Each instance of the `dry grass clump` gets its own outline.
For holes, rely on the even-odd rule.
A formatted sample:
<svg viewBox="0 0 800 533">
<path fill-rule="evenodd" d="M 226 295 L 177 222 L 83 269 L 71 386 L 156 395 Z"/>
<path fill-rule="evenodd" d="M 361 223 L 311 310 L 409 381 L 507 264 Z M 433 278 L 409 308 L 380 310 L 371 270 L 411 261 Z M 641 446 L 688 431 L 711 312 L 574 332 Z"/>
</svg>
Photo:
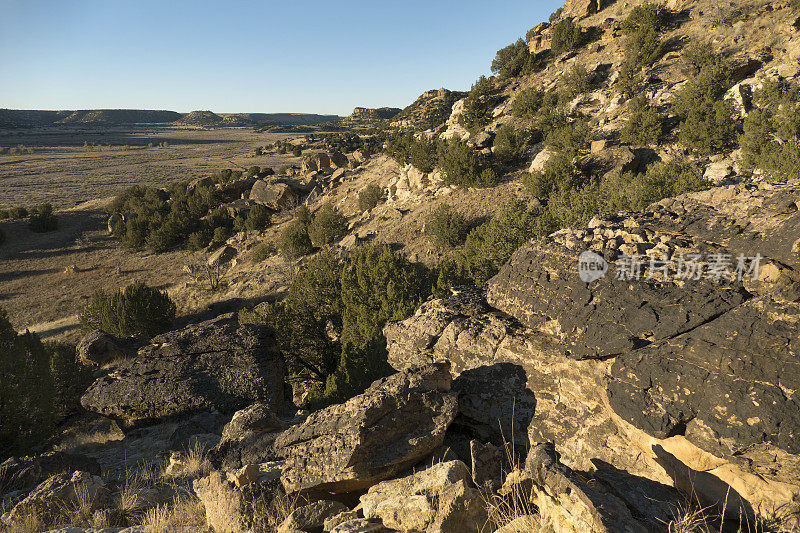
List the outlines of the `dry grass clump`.
<svg viewBox="0 0 800 533">
<path fill-rule="evenodd" d="M 144 516 L 143 525 L 146 533 L 163 533 L 173 531 L 181 531 L 188 527 L 202 527 L 206 524 L 204 504 L 194 496 L 188 496 L 177 498 L 171 503 L 162 505 L 149 509 Z"/>
<path fill-rule="evenodd" d="M 170 459 L 173 461 L 163 473 L 163 477 L 168 479 L 185 478 L 199 478 L 207 475 L 212 471 L 212 466 L 207 456 L 207 450 L 199 445 L 195 445 L 186 452 L 181 454 L 176 458 Z"/>
</svg>

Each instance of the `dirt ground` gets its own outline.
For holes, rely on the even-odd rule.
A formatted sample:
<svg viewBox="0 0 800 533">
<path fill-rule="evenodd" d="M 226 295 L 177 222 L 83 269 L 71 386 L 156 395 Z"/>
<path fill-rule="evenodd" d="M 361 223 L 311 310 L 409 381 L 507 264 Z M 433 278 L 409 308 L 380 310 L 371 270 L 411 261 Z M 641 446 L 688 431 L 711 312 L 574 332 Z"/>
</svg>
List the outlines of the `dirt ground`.
<svg viewBox="0 0 800 533">
<path fill-rule="evenodd" d="M 210 174 L 223 169 L 245 169 L 254 165 L 278 167 L 298 160 L 290 155 L 271 154 L 254 157 L 254 149 L 281 139 L 298 137 L 299 134 L 258 133 L 249 128 L 192 129 L 170 126 L 143 126 L 127 127 L 59 127 L 0 130 L 0 147 L 16 147 L 21 145 L 34 151 L 30 154 L 0 154 L 0 208 L 22 205 L 27 207 L 50 201 L 57 209 L 73 207 L 88 200 L 116 195 L 131 184 L 165 186 L 173 182 Z M 165 141 L 166 147 L 159 146 Z"/>
</svg>

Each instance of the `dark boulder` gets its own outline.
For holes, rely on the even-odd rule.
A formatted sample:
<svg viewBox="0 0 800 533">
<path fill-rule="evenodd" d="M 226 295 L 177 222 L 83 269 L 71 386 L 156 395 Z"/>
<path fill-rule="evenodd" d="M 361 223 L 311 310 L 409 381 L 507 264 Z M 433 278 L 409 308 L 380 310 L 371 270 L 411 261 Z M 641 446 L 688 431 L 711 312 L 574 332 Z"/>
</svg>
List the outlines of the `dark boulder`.
<svg viewBox="0 0 800 533">
<path fill-rule="evenodd" d="M 150 344 L 141 348 L 135 358 L 125 360 L 110 374 L 95 381 L 81 398 L 81 403 L 86 409 L 113 418 L 132 422 L 152 420 L 215 410 L 225 413 L 231 413 L 253 403 L 261 402 L 280 410 L 284 401 L 284 361 L 276 346 L 272 331 L 264 326 L 239 324 L 234 314 L 225 314 L 214 319 L 155 337 Z"/>
</svg>

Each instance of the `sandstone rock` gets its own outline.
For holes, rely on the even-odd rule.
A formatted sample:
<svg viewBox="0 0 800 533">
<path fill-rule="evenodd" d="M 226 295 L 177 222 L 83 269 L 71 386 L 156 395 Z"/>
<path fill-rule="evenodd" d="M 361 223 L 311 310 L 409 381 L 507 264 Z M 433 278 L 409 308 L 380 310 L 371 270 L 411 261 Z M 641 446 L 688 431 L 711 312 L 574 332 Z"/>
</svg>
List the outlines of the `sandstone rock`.
<svg viewBox="0 0 800 533">
<path fill-rule="evenodd" d="M 100 330 L 92 330 L 81 338 L 76 348 L 76 354 L 79 361 L 86 366 L 101 366 L 111 361 L 132 355 L 134 351 L 135 339 L 119 339 Z"/>
<path fill-rule="evenodd" d="M 743 302 L 747 294 L 740 284 L 729 285 L 708 280 L 698 280 L 687 286 L 642 279 L 636 281 L 636 291 L 632 290 L 630 281 L 617 278 L 616 265 L 606 276 L 588 284 L 581 280 L 577 271 L 577 252 L 550 244 L 531 242 L 518 250 L 507 265 L 489 283 L 487 299 L 491 305 L 517 318 L 532 329 L 550 328 L 556 331 L 569 355 L 576 358 L 603 357 L 627 352 L 651 341 L 669 338 L 689 330 Z"/>
<path fill-rule="evenodd" d="M 471 476 L 475 484 L 482 490 L 487 490 L 491 492 L 495 492 L 502 486 L 504 467 L 506 463 L 506 448 L 495 446 L 490 443 L 485 444 L 473 439 L 470 443 L 470 457 L 472 468 Z"/>
<path fill-rule="evenodd" d="M 254 502 L 264 506 L 268 505 L 271 498 L 275 497 L 272 490 L 279 490 L 280 486 L 267 488 L 251 484 L 246 486 L 242 489 L 238 489 L 228 481 L 223 471 L 213 471 L 207 476 L 193 481 L 193 488 L 196 495 L 202 502 L 205 508 L 206 522 L 215 532 L 224 533 L 243 533 L 252 531 L 255 515 Z"/>
<path fill-rule="evenodd" d="M 307 172 L 317 170 L 321 171 L 330 169 L 331 165 L 331 159 L 325 152 L 321 152 L 319 153 L 305 156 L 301 164 L 301 172 Z"/>
<path fill-rule="evenodd" d="M 269 406 L 262 403 L 257 403 L 238 411 L 234 414 L 229 423 L 225 425 L 222 435 L 223 440 L 241 440 L 251 433 L 267 433 L 284 429 L 287 425 L 275 415 L 273 411 Z"/>
<path fill-rule="evenodd" d="M 324 525 L 327 519 L 344 512 L 348 512 L 348 508 L 340 502 L 327 500 L 321 500 L 310 504 L 301 506 L 293 510 L 281 524 L 278 528 L 278 533 L 295 530 L 304 531 L 311 533 L 322 533 Z"/>
<path fill-rule="evenodd" d="M 346 169 L 343 167 L 339 167 L 332 173 L 330 178 L 330 182 L 334 184 L 338 184 L 346 174 Z"/>
<path fill-rule="evenodd" d="M 109 495 L 104 481 L 98 476 L 82 471 L 76 471 L 72 474 L 62 473 L 51 476 L 40 484 L 10 511 L 8 515 L 3 517 L 7 524 L 17 522 L 27 515 L 34 515 L 45 518 L 53 515 L 64 509 L 64 506 L 85 505 L 95 510 L 104 504 Z"/>
<path fill-rule="evenodd" d="M 540 530 L 540 520 L 538 515 L 523 515 L 515 518 L 495 531 L 494 533 L 538 533 Z"/>
<path fill-rule="evenodd" d="M 114 418 L 131 421 L 155 419 L 216 409 L 223 412 L 232 412 L 256 402 L 262 402 L 278 410 L 283 404 L 283 392 L 284 363 L 268 327 L 250 325 L 239 325 L 234 314 L 229 314 L 155 337 L 150 344 L 140 349 L 136 357 L 122 362 L 110 375 L 96 379 L 80 400 L 86 409 Z"/>
<path fill-rule="evenodd" d="M 432 533 L 460 533 L 479 532 L 486 519 L 484 502 L 479 492 L 471 486 L 469 469 L 460 460 L 436 464 L 424 470 L 403 478 L 382 482 L 371 487 L 360 499 L 365 518 L 380 518 L 385 527 L 406 531 L 416 531 Z"/>
<path fill-rule="evenodd" d="M 369 159 L 368 153 L 364 150 L 360 149 L 353 152 L 353 158 L 355 162 L 359 165 L 363 164 Z"/>
<path fill-rule="evenodd" d="M 250 191 L 249 200 L 264 205 L 275 211 L 279 211 L 288 207 L 294 203 L 297 199 L 296 195 L 290 186 L 286 183 L 276 182 L 269 183 L 263 180 L 257 180 Z"/>
<path fill-rule="evenodd" d="M 658 439 L 681 433 L 701 447 L 718 454 L 734 455 L 751 446 L 767 442 L 793 454 L 800 454 L 800 401 L 784 391 L 800 389 L 800 369 L 791 363 L 800 356 L 800 340 L 796 329 L 800 319 L 800 282 L 779 291 L 750 301 L 688 332 L 664 342 L 622 355 L 614 362 L 609 390 L 611 405 L 619 415 Z"/>
<path fill-rule="evenodd" d="M 470 138 L 469 143 L 473 147 L 478 149 L 482 149 L 490 147 L 492 143 L 494 136 L 493 132 L 482 131 Z"/>
<path fill-rule="evenodd" d="M 455 416 L 458 402 L 454 393 L 449 392 L 451 380 L 448 364 L 436 364 L 414 371 L 402 372 L 375 382 L 363 393 L 342 404 L 331 406 L 311 414 L 306 421 L 283 432 L 275 442 L 277 452 L 286 458 L 282 481 L 287 491 L 292 492 L 317 489 L 335 493 L 350 492 L 368 487 L 423 459 L 442 443 L 445 431 Z"/>
<path fill-rule="evenodd" d="M 568 17 L 585 18 L 598 12 L 604 8 L 608 2 L 607 0 L 567 0 L 564 5 L 564 9 L 562 17 Z"/>
<path fill-rule="evenodd" d="M 332 533 L 389 533 L 397 530 L 385 528 L 379 521 L 367 519 L 354 519 L 339 524 L 329 531 Z"/>
<path fill-rule="evenodd" d="M 218 266 L 230 262 L 237 254 L 237 250 L 232 246 L 226 244 L 219 248 L 208 257 L 207 262 L 208 266 Z"/>
<path fill-rule="evenodd" d="M 733 174 L 733 161 L 730 159 L 723 159 L 723 160 L 712 163 L 707 166 L 704 173 L 704 178 L 715 184 L 718 184 L 722 182 Z"/>
<path fill-rule="evenodd" d="M 648 532 L 646 526 L 634 518 L 626 504 L 610 491 L 597 490 L 567 467 L 560 463 L 558 454 L 552 445 L 537 445 L 531 449 L 525 465 L 526 472 L 532 476 L 532 501 L 539 510 L 541 525 L 546 530 L 558 533 L 579 533 L 589 531 L 598 533 L 627 532 Z"/>
<path fill-rule="evenodd" d="M 529 167 L 528 172 L 539 172 L 543 171 L 545 163 L 549 160 L 553 153 L 550 149 L 544 148 L 535 156 L 531 163 Z"/>
<path fill-rule="evenodd" d="M 348 510 L 329 517 L 325 519 L 323 526 L 323 531 L 329 532 L 339 525 L 359 518 L 357 511 L 350 511 Z"/>
</svg>

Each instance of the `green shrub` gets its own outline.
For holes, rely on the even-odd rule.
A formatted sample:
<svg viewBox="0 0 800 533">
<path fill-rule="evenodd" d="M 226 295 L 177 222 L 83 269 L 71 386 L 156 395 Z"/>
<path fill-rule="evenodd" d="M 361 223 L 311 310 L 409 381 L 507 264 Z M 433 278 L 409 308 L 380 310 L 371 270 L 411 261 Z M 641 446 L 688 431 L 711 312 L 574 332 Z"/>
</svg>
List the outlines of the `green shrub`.
<svg viewBox="0 0 800 533">
<path fill-rule="evenodd" d="M 564 72 L 559 81 L 559 97 L 562 102 L 567 102 L 584 93 L 588 92 L 591 88 L 592 77 L 583 64 L 575 64 Z"/>
<path fill-rule="evenodd" d="M 409 132 L 391 139 L 387 143 L 386 153 L 403 165 L 410 164 L 416 168 L 423 172 L 431 172 L 437 164 L 437 146 L 435 142 L 424 136 L 418 139 L 414 134 Z"/>
<path fill-rule="evenodd" d="M 348 261 L 341 273 L 342 325 L 342 352 L 335 372 L 327 378 L 324 392 L 318 401 L 325 403 L 344 400 L 363 391 L 374 380 L 394 372 L 387 362 L 386 340 L 381 330 L 388 320 L 399 320 L 411 315 L 429 292 L 427 277 L 420 266 L 409 262 L 403 255 L 392 251 L 389 245 L 371 245 L 360 248 Z"/>
<path fill-rule="evenodd" d="M 107 209 L 109 213 L 126 214 L 126 222 L 115 227 L 114 236 L 126 247 L 136 249 L 146 246 L 155 252 L 162 252 L 182 244 L 189 244 L 189 238 L 194 235 L 190 247 L 197 247 L 202 239 L 196 233 L 209 238 L 214 234 L 215 229 L 223 224 L 229 229 L 233 227 L 233 219 L 223 210 L 217 208 L 219 201 L 212 187 L 199 186 L 189 190 L 186 183 L 174 183 L 168 192 L 150 187 L 132 186 L 114 199 Z M 222 176 L 218 179 L 229 179 Z M 228 176 L 236 174 L 231 172 Z"/>
<path fill-rule="evenodd" d="M 58 219 L 53 213 L 53 209 L 51 204 L 47 203 L 36 207 L 31 214 L 29 220 L 29 227 L 33 232 L 42 233 L 56 230 L 58 227 Z"/>
<path fill-rule="evenodd" d="M 711 154 L 722 151 L 731 145 L 734 139 L 734 124 L 732 118 L 733 110 L 727 101 L 715 101 L 703 100 L 695 107 L 689 111 L 680 124 L 679 140 L 685 146 L 705 155 Z"/>
<path fill-rule="evenodd" d="M 514 164 L 522 161 L 527 157 L 527 153 L 531 143 L 532 136 L 529 131 L 519 130 L 515 130 L 513 126 L 505 124 L 499 127 L 494 138 L 493 149 L 493 155 L 503 163 Z"/>
<path fill-rule="evenodd" d="M 542 226 L 538 211 L 529 211 L 522 200 L 515 200 L 501 208 L 492 220 L 470 231 L 466 239 L 463 249 L 459 255 L 459 260 L 463 268 L 463 275 L 476 285 L 482 285 L 498 272 L 501 266 L 505 264 L 514 252 L 532 237 L 542 235 L 544 231 L 549 231 Z"/>
<path fill-rule="evenodd" d="M 277 253 L 277 249 L 274 243 L 270 242 L 262 242 L 255 246 L 250 253 L 250 261 L 253 263 L 259 263 L 272 256 Z"/>
<path fill-rule="evenodd" d="M 535 71 L 536 59 L 529 51 L 527 43 L 522 38 L 498 51 L 491 65 L 492 72 L 502 79 L 517 76 L 529 74 Z"/>
<path fill-rule="evenodd" d="M 750 112 L 744 122 L 744 132 L 740 139 L 744 164 L 751 169 L 760 169 L 767 180 L 783 180 L 800 174 L 800 147 L 797 142 L 800 131 L 800 111 L 798 111 L 798 88 L 782 80 L 772 82 L 765 82 L 764 87 L 753 96 L 757 107 Z"/>
<path fill-rule="evenodd" d="M 260 175 L 261 169 L 259 166 L 252 166 L 247 170 L 246 174 L 248 177 Z"/>
<path fill-rule="evenodd" d="M 512 103 L 511 108 L 511 113 L 514 117 L 531 119 L 537 114 L 544 103 L 546 93 L 535 88 L 531 87 L 523 90 L 518 93 Z"/>
<path fill-rule="evenodd" d="M 698 74 L 688 82 L 684 88 L 676 95 L 672 110 L 681 118 L 679 139 L 682 144 L 702 154 L 709 154 L 720 151 L 731 145 L 734 139 L 734 125 L 732 117 L 733 111 L 729 103 L 718 100 L 731 83 L 731 69 L 727 62 L 718 55 L 702 60 L 702 66 Z"/>
<path fill-rule="evenodd" d="M 621 138 L 622 142 L 630 144 L 651 145 L 658 144 L 663 134 L 662 118 L 656 110 L 649 105 L 648 99 L 644 96 L 637 96 L 628 103 L 629 119 L 625 124 L 621 132 Z"/>
<path fill-rule="evenodd" d="M 283 230 L 280 238 L 279 247 L 283 255 L 289 260 L 295 260 L 310 253 L 313 249 L 306 226 L 296 221 L 294 221 Z"/>
<path fill-rule="evenodd" d="M 245 229 L 250 230 L 258 230 L 263 229 L 269 226 L 271 222 L 271 218 L 270 211 L 264 206 L 260 204 L 255 204 L 250 209 L 244 222 Z"/>
<path fill-rule="evenodd" d="M 546 199 L 556 190 L 561 187 L 574 188 L 583 182 L 572 162 L 572 156 L 569 152 L 560 151 L 552 154 L 545 163 L 542 171 L 535 171 L 528 174 L 523 177 L 523 183 L 530 194 L 540 199 Z"/>
<path fill-rule="evenodd" d="M 0 308 L 0 353 L 4 354 L 0 359 L 0 437 L 0 455 L 7 457 L 11 455 L 24 455 L 33 447 L 51 436 L 58 421 L 78 408 L 80 396 L 93 380 L 92 373 L 76 363 L 74 347 L 60 343 L 42 342 L 35 333 L 17 334 L 10 322 L 5 311 Z"/>
<path fill-rule="evenodd" d="M 495 90 L 493 80 L 482 75 L 473 85 L 464 101 L 464 106 L 463 111 L 459 117 L 459 123 L 472 133 L 476 132 L 488 124 L 489 119 L 488 114 L 491 102 L 491 96 Z"/>
<path fill-rule="evenodd" d="M 484 167 L 484 163 L 480 156 L 468 146 L 454 139 L 441 143 L 438 150 L 439 160 L 439 166 L 442 171 L 445 182 L 452 185 L 468 187 L 472 186 L 485 187 L 496 185 L 497 176 Z"/>
<path fill-rule="evenodd" d="M 28 211 L 24 207 L 19 206 L 6 209 L 0 210 L 0 219 L 14 219 L 23 218 L 28 216 Z"/>
<path fill-rule="evenodd" d="M 446 204 L 441 204 L 428 215 L 425 225 L 425 231 L 429 236 L 438 246 L 445 247 L 453 247 L 462 243 L 466 236 L 468 227 L 465 217 L 452 207 Z"/>
<path fill-rule="evenodd" d="M 284 300 L 273 305 L 259 306 L 259 310 L 240 314 L 240 320 L 267 323 L 275 330 L 278 343 L 286 359 L 287 369 L 291 378 L 316 384 L 312 399 L 316 406 L 339 402 L 363 391 L 370 382 L 392 372 L 386 361 L 386 341 L 381 331 L 387 320 L 401 319 L 410 315 L 428 293 L 427 277 L 421 266 L 408 262 L 403 255 L 392 251 L 388 245 L 373 245 L 360 248 L 344 261 L 331 251 L 324 250 L 315 256 L 294 279 Z"/>
<path fill-rule="evenodd" d="M 557 10 L 550 14 L 549 19 L 548 19 L 551 24 L 554 23 L 561 18 L 563 11 L 563 7 L 559 7 Z"/>
<path fill-rule="evenodd" d="M 151 337 L 169 330 L 175 317 L 176 305 L 165 292 L 148 286 L 141 282 L 136 282 L 112 294 L 106 294 L 102 290 L 95 293 L 80 315 L 81 323 L 85 329 L 98 329 L 117 336 L 125 336 L 137 334 L 143 334 Z"/>
<path fill-rule="evenodd" d="M 292 155 L 295 157 L 299 157 L 301 156 L 303 151 L 301 146 L 294 146 L 292 150 Z"/>
<path fill-rule="evenodd" d="M 192 233 L 187 240 L 187 247 L 189 250 L 196 251 L 202 250 L 208 246 L 211 240 L 211 236 L 208 231 L 204 230 L 200 230 Z"/>
<path fill-rule="evenodd" d="M 364 212 L 374 208 L 383 200 L 384 194 L 382 189 L 374 183 L 371 183 L 360 192 L 358 198 L 359 207 L 362 212 Z"/>
<path fill-rule="evenodd" d="M 625 45 L 625 57 L 621 66 L 618 87 L 621 93 L 629 97 L 635 96 L 641 83 L 640 71 L 642 67 L 650 66 L 658 60 L 664 54 L 664 46 L 660 39 L 660 35 L 668 19 L 668 12 L 661 6 L 651 3 L 646 3 L 633 8 L 621 27 L 626 36 Z"/>
<path fill-rule="evenodd" d="M 294 216 L 297 221 L 304 226 L 307 227 L 312 223 L 313 216 L 308 206 L 302 203 L 295 211 Z"/>
<path fill-rule="evenodd" d="M 574 49 L 580 46 L 582 38 L 581 31 L 581 27 L 570 18 L 565 18 L 554 24 L 552 28 L 551 50 L 555 55 L 559 55 L 563 53 Z"/>
<path fill-rule="evenodd" d="M 322 246 L 336 242 L 342 238 L 346 233 L 347 229 L 347 219 L 336 209 L 329 203 L 324 203 L 314 215 L 311 223 L 308 227 L 308 233 L 312 243 L 316 246 Z"/>
<path fill-rule="evenodd" d="M 587 123 L 580 119 L 572 121 L 568 121 L 562 116 L 553 116 L 553 121 L 546 130 L 544 141 L 545 145 L 557 151 L 571 152 L 575 152 L 585 147 L 591 141 L 592 131 Z"/>
</svg>

